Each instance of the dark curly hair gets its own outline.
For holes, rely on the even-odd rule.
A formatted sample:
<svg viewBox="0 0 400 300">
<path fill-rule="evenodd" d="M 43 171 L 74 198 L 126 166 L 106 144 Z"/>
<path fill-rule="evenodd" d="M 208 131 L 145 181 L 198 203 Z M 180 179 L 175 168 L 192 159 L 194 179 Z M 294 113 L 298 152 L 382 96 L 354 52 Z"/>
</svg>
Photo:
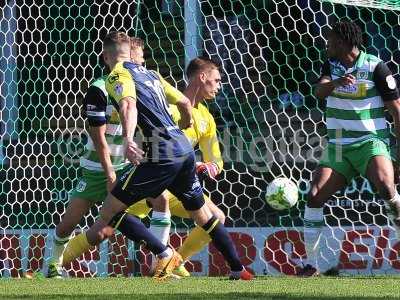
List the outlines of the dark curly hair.
<svg viewBox="0 0 400 300">
<path fill-rule="evenodd" d="M 336 34 L 339 38 L 346 42 L 349 46 L 354 47 L 360 48 L 361 47 L 363 42 L 361 29 L 356 23 L 349 21 L 340 21 L 336 23 L 335 23 L 332 28 L 332 32 Z"/>
</svg>

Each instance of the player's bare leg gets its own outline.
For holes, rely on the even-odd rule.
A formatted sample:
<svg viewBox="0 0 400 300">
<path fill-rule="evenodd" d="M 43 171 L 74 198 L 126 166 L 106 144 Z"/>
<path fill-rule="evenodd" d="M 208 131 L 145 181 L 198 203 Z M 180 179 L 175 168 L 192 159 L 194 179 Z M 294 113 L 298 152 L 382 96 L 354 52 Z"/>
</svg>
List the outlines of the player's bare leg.
<svg viewBox="0 0 400 300">
<path fill-rule="evenodd" d="M 207 207 L 208 207 L 212 214 L 214 216 L 223 224 L 225 224 L 225 221 L 226 217 L 223 211 L 211 201 L 206 201 L 205 203 Z"/>
<path fill-rule="evenodd" d="M 110 234 L 110 230 L 106 229 L 113 218 L 116 215 L 128 207 L 123 203 L 114 197 L 109 193 L 99 213 L 99 217 L 86 233 L 88 241 L 91 245 L 96 245 L 109 236 L 106 235 Z"/>
<path fill-rule="evenodd" d="M 62 278 L 62 269 L 63 253 L 72 233 L 81 220 L 84 215 L 88 212 L 93 205 L 94 202 L 79 198 L 73 198 L 69 203 L 64 214 L 60 223 L 56 226 L 55 233 L 53 238 L 52 253 L 52 257 L 49 263 L 47 272 L 46 276 L 49 278 Z"/>
<path fill-rule="evenodd" d="M 337 191 L 347 186 L 345 177 L 334 170 L 330 168 L 321 166 L 317 168 L 317 169 L 313 175 L 314 177 L 308 197 L 304 215 L 304 240 L 307 258 L 305 265 L 298 273 L 299 276 L 312 276 L 318 274 L 316 260 L 319 253 L 319 242 L 322 229 L 324 224 L 323 207 L 327 200 Z"/>
<path fill-rule="evenodd" d="M 113 234 L 116 228 L 128 238 L 140 244 L 144 242 L 149 250 L 157 256 L 157 261 L 158 269 L 167 275 L 159 274 L 155 274 L 155 279 L 162 280 L 166 278 L 172 271 L 175 267 L 181 263 L 180 255 L 173 250 L 162 244 L 156 237 L 151 234 L 139 219 L 129 214 L 125 213 L 125 204 L 121 202 L 111 195 L 109 195 L 106 200 L 101 210 L 99 218 L 89 231 L 75 236 L 68 244 L 64 256 L 63 264 L 66 265 L 91 247 L 99 243 Z M 123 212 L 115 213 L 122 209 Z"/>
<path fill-rule="evenodd" d="M 71 239 L 64 253 L 63 258 L 63 264 L 64 266 L 69 263 L 76 258 L 86 251 L 92 246 L 95 246 L 114 233 L 114 227 L 119 225 L 120 220 L 123 216 L 122 212 L 125 210 L 126 206 L 125 204 L 121 202 L 110 194 L 109 194 L 106 199 L 104 203 L 100 212 L 100 216 L 93 225 L 88 231 L 80 234 Z M 115 222 L 114 226 L 110 226 L 111 222 L 114 218 Z M 116 216 L 120 213 L 120 219 Z"/>
<path fill-rule="evenodd" d="M 373 183 L 382 199 L 385 200 L 386 209 L 388 217 L 393 224 L 396 231 L 397 239 L 400 239 L 400 196 L 397 191 L 395 186 L 394 179 L 394 173 L 392 161 L 390 161 L 387 157 L 383 156 L 376 156 L 371 159 L 368 165 L 367 174 L 368 179 Z"/>
<path fill-rule="evenodd" d="M 78 257 L 83 253 L 90 249 L 91 246 L 95 246 L 105 239 L 113 234 L 114 230 L 113 226 L 108 226 L 114 216 L 118 214 L 121 211 L 127 206 L 109 194 L 106 199 L 104 203 L 100 212 L 100 216 L 93 225 L 88 231 L 77 235 L 72 239 L 68 243 L 63 254 L 63 258 L 62 265 L 65 266 L 73 260 Z"/>
</svg>

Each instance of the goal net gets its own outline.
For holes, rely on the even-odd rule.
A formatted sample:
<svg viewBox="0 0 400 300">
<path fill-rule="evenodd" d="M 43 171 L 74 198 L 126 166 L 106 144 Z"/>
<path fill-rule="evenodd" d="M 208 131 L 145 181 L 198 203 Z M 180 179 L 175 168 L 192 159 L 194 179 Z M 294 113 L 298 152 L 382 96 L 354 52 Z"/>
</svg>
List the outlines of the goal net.
<svg viewBox="0 0 400 300">
<path fill-rule="evenodd" d="M 398 42 L 400 36 L 399 13 L 395 1 L 324 1 L 292 0 L 226 1 L 180 0 L 146 1 L 26 0 L 0 1 L 0 188 L 0 277 L 20 277 L 26 272 L 38 272 L 47 266 L 55 226 L 60 221 L 68 201 L 68 195 L 80 175 L 79 158 L 87 137 L 84 120 L 80 114 L 82 100 L 89 83 L 104 72 L 100 62 L 101 42 L 108 30 L 121 30 L 144 39 L 146 46 L 145 54 L 147 68 L 158 70 L 169 82 L 181 89 L 185 86 L 184 71 L 187 61 L 197 55 L 209 55 L 222 65 L 222 92 L 208 106 L 216 120 L 225 163 L 223 173 L 215 180 L 206 181 L 203 186 L 211 198 L 227 215 L 226 223 L 244 264 L 258 274 L 295 274 L 305 256 L 302 232 L 302 217 L 310 179 L 326 142 L 324 104 L 312 97 L 312 88 L 319 76 L 329 25 L 342 18 L 354 19 L 364 31 L 365 50 L 382 58 L 396 75 L 400 61 Z M 357 177 L 345 190 L 336 192 L 324 209 L 325 223 L 318 262 L 322 270 L 338 265 L 341 274 L 395 274 L 400 267 L 398 255 L 400 246 L 387 219 L 382 202 L 366 179 Z M 130 276 L 148 273 L 149 255 L 136 245 L 118 234 L 86 254 L 66 268 L 70 276 Z M 301 196 L 297 206 L 288 211 L 275 211 L 265 204 L 264 196 L 268 182 L 279 176 L 288 176 L 298 183 Z M 185 265 L 194 274 L 215 276 L 227 274 L 228 268 L 215 247 L 211 244 Z M 175 218 L 170 242 L 178 247 L 194 224 L 190 221 Z M 82 221 L 76 231 L 87 229 L 97 216 L 97 206 Z"/>
</svg>

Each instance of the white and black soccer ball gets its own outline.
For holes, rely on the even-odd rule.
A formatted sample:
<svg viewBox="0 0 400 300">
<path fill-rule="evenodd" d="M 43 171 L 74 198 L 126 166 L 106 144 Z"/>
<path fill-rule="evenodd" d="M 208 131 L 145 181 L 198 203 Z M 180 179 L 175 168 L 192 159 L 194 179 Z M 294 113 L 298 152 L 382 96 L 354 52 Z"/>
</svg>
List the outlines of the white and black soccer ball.
<svg viewBox="0 0 400 300">
<path fill-rule="evenodd" d="M 298 188 L 296 184 L 291 180 L 287 178 L 283 177 L 278 177 L 280 178 L 276 178 L 268 185 L 265 197 L 266 202 L 273 208 L 277 210 L 283 210 L 288 209 L 294 206 L 298 201 Z"/>
</svg>

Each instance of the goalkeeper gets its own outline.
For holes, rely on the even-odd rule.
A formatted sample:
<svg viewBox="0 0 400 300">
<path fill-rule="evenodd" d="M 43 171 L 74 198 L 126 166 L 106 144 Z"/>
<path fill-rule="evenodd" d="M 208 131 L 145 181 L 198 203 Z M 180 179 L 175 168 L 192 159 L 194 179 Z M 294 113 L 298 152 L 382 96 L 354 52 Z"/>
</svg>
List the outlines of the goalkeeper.
<svg viewBox="0 0 400 300">
<path fill-rule="evenodd" d="M 197 103 L 204 99 L 213 99 L 220 86 L 220 74 L 215 64 L 210 60 L 199 58 L 192 61 L 188 68 L 189 85 L 185 92 L 189 96 L 196 100 L 198 107 L 193 111 L 194 127 L 187 129 L 185 133 L 194 145 L 199 144 L 205 163 L 200 163 L 197 168 L 198 172 L 209 177 L 215 177 L 222 168 L 222 161 L 216 133 L 215 122 L 204 105 Z M 98 199 L 103 200 L 106 194 L 105 185 L 112 186 L 115 176 L 114 169 L 119 166 L 114 165 L 110 168 L 107 159 L 111 156 L 100 149 L 93 154 L 99 156 L 100 162 L 94 162 L 99 169 L 94 170 L 96 178 L 90 178 L 91 172 L 87 171 L 87 158 L 82 158 L 84 173 L 75 190 L 70 205 L 62 222 L 57 226 L 53 249 L 53 258 L 49 266 L 48 277 L 57 277 L 61 275 L 61 263 L 66 242 L 78 222 L 94 203 L 91 199 Z M 156 201 L 149 200 L 155 205 L 151 223 L 153 233 L 165 243 L 168 242 L 170 222 L 170 211 L 165 211 L 168 206 L 163 207 Z M 200 227 L 196 227 L 187 238 L 179 251 L 186 259 L 203 248 L 210 240 L 207 233 Z M 116 111 L 112 113 L 107 124 L 103 124 L 107 119 L 98 117 L 107 111 L 106 106 L 96 108 L 99 112 L 87 111 L 91 135 L 101 127 L 114 127 L 119 127 L 118 116 Z M 104 91 L 104 80 L 97 80 L 93 86 L 97 88 L 90 88 L 85 101 L 87 108 L 94 107 L 100 103 L 107 101 Z M 82 241 L 84 235 L 80 235 L 68 245 L 64 261 L 69 260 L 88 249 L 89 245 Z M 189 218 L 180 201 L 167 191 L 162 197 L 170 205 L 172 214 L 184 218 Z M 146 201 L 143 200 L 129 208 L 128 212 L 139 217 L 144 217 L 149 213 L 150 209 Z M 143 63 L 143 44 L 137 49 L 138 40 L 133 40 L 133 57 L 136 62 Z M 225 217 L 222 211 L 217 208 L 206 196 L 206 202 L 213 213 L 223 222 Z M 170 106 L 174 121 L 179 122 L 179 113 L 175 106 Z M 199 89 L 199 81 L 195 85 L 193 81 L 200 80 L 198 74 L 209 74 L 208 78 L 201 77 L 204 81 L 203 87 Z M 188 275 L 187 271 L 182 267 L 175 271 L 180 275 Z M 93 94 L 92 91 L 103 92 L 100 98 Z M 63 241 L 60 237 L 60 231 L 66 237 Z M 101 146 L 101 142 L 93 144 L 97 147 Z M 68 253 L 76 253 L 72 258 Z M 101 121 L 96 124 L 96 118 Z M 109 173 L 113 176 L 104 176 Z M 95 137 L 97 141 L 103 140 Z M 92 107 L 88 102 L 93 102 Z M 114 150 L 112 145 L 109 149 Z M 82 205 L 84 209 L 79 209 Z"/>
<path fill-rule="evenodd" d="M 321 232 L 324 222 L 323 207 L 327 200 L 337 191 L 346 187 L 353 177 L 361 174 L 374 184 L 379 194 L 386 203 L 388 216 L 395 227 L 398 238 L 400 230 L 400 197 L 395 186 L 395 176 L 398 166 L 395 173 L 388 145 L 389 132 L 384 114 L 385 107 L 393 117 L 398 149 L 400 145 L 400 100 L 396 82 L 387 66 L 380 59 L 361 50 L 362 36 L 360 28 L 354 22 L 339 22 L 334 24 L 328 38 L 327 51 L 328 59 L 323 65 L 320 79 L 315 91 L 316 98 L 327 100 L 326 109 L 326 123 L 329 143 L 323 154 L 320 164 L 315 172 L 304 215 L 304 237 L 307 259 L 305 265 L 298 274 L 302 276 L 311 276 L 319 274 L 316 259 L 319 253 L 319 243 Z M 396 161 L 400 153 L 397 149 Z"/>
</svg>

